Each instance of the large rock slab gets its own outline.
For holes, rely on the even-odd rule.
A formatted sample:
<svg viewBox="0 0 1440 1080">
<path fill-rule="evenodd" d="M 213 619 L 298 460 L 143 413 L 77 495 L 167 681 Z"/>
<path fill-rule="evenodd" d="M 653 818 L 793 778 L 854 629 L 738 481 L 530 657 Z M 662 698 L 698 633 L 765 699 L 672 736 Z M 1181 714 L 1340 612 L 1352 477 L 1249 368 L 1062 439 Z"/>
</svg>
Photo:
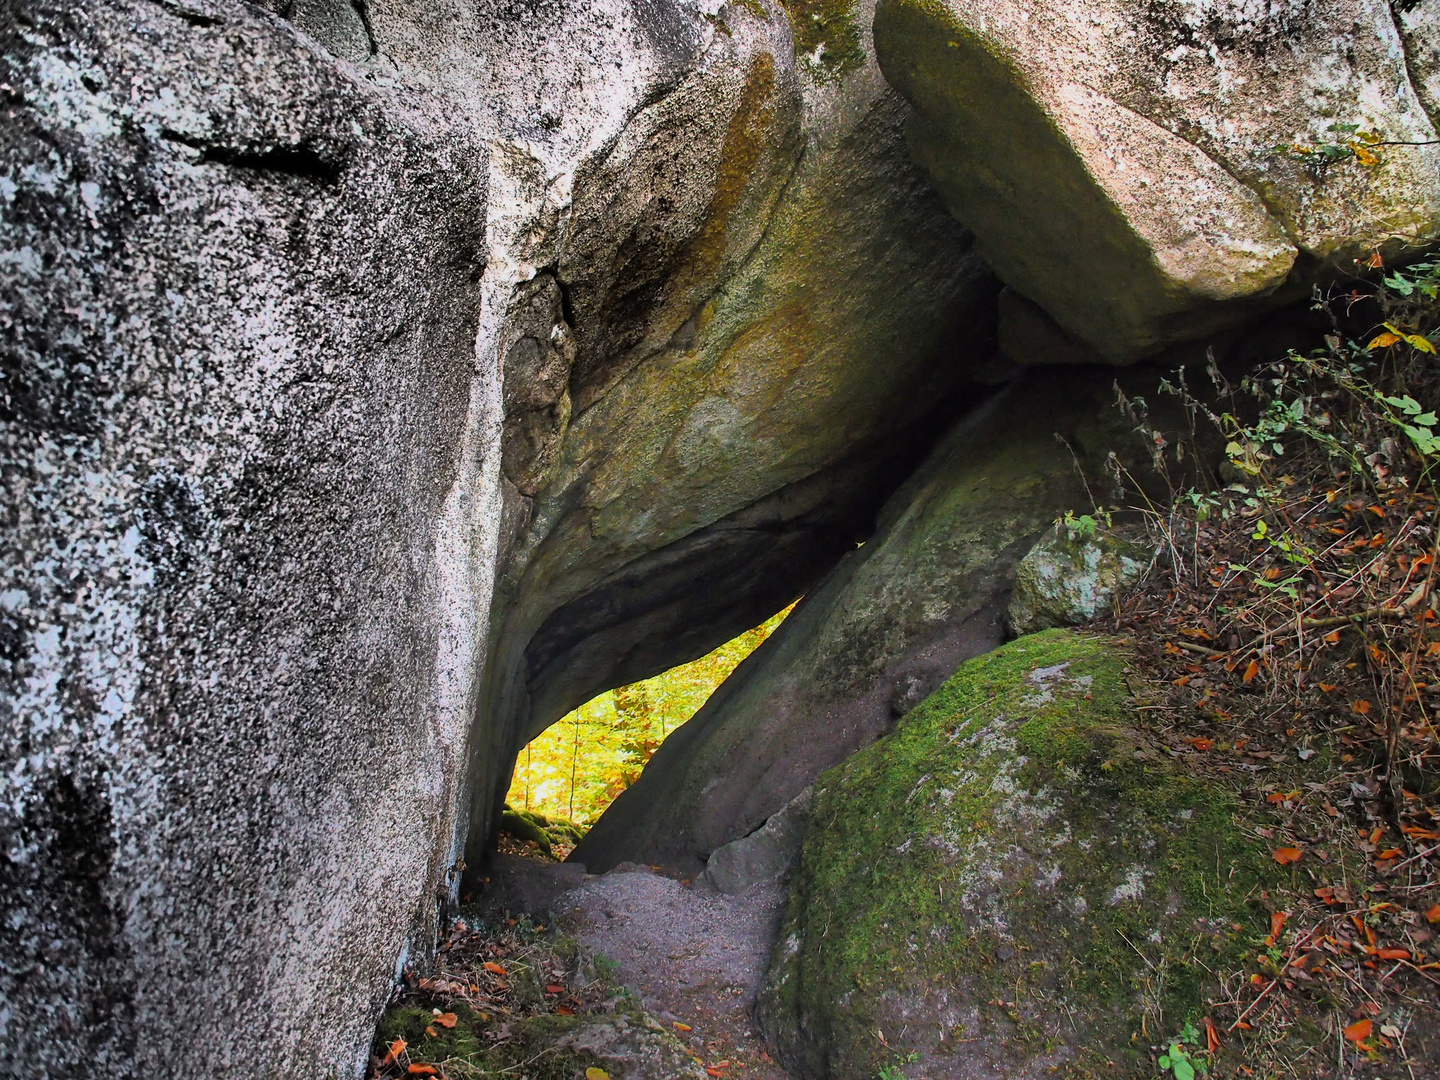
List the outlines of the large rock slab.
<svg viewBox="0 0 1440 1080">
<path fill-rule="evenodd" d="M 551 181 L 496 182 L 536 196 L 518 273 L 544 266 L 565 299 L 554 322 L 523 334 L 538 343 L 574 336 L 569 419 L 556 427 L 550 467 L 507 490 L 504 571 L 499 587 L 497 638 L 481 708 L 486 724 L 476 740 L 470 862 L 479 861 L 516 753 L 531 737 L 592 695 L 689 660 L 771 615 L 811 586 L 874 525 L 875 512 L 967 403 L 969 375 L 993 350 L 995 281 L 909 159 L 902 130 L 908 109 L 882 77 L 870 46 L 868 4 L 820 27 L 797 5 L 729 4 L 711 19 L 680 3 L 653 8 L 689 52 L 658 74 L 609 136 L 571 157 L 570 85 L 549 69 L 526 81 L 550 96 L 528 111 L 553 112 L 560 126 L 525 132 L 527 161 Z M 384 51 L 386 19 L 371 17 Z M 587 32 L 603 54 L 609 33 Z"/>
<path fill-rule="evenodd" d="M 1237 958 L 1265 928 L 1267 913 L 1248 904 L 1275 868 L 1261 846 L 1234 827 L 1234 799 L 1179 771 L 1147 739 L 1131 708 L 1124 647 L 1112 640 L 1055 629 L 1023 638 L 967 663 L 888 737 L 824 776 L 816 786 L 814 815 L 756 1015 L 784 1064 L 804 1080 L 869 1080 L 888 1065 L 915 1076 L 1018 1080 L 1064 1075 L 1149 1076 L 1148 1043 L 1204 1008 L 1209 966 L 1219 957 Z"/>
<path fill-rule="evenodd" d="M 1393 255 L 1433 241 L 1440 229 L 1440 146 L 1398 145 L 1381 148 L 1373 168 L 1351 158 L 1327 167 L 1275 147 L 1347 142 L 1329 126 L 1348 123 L 1409 145 L 1433 141 L 1434 47 L 1426 14 L 1395 15 L 1385 0 L 1309 0 L 1268 4 L 1223 0 L 1135 5 L 1118 0 L 880 0 L 874 30 L 885 73 L 918 110 L 910 136 L 915 155 L 1006 283 L 1045 309 L 1057 323 L 1113 362 L 1126 362 L 1234 322 L 1379 249 Z"/>
<path fill-rule="evenodd" d="M 378 95 L 281 22 L 245 4 L 36 1 L 8 6 L 0 24 L 0 267 L 0 551 L 0 1040 L 7 1065 L 37 1076 L 342 1076 L 359 1070 L 397 964 L 430 946 L 438 892 L 447 884 L 472 682 L 485 618 L 469 516 L 454 512 L 480 481 L 466 446 L 482 429 L 499 385 L 473 362 L 486 205 L 486 148 L 443 126 L 443 107 L 418 93 L 399 103 Z"/>
<path fill-rule="evenodd" d="M 637 783 L 621 795 L 576 848 L 572 857 L 597 872 L 624 860 L 697 866 L 717 848 L 752 832 L 824 771 L 879 737 L 968 658 L 997 647 L 1005 638 L 1004 616 L 1016 564 L 1060 513 L 1089 503 L 1072 448 L 1099 478 L 1103 455 L 1126 440 L 1118 415 L 1089 372 L 1047 370 L 1013 384 L 959 424 L 885 507 L 877 533 L 843 561 L 713 695 L 699 713 L 665 740 Z"/>
<path fill-rule="evenodd" d="M 217 1075 L 332 1076 L 357 1070 L 391 977 L 428 948 L 434 921 L 490 839 L 515 750 L 540 728 L 592 693 L 692 658 L 783 606 L 872 527 L 874 512 L 961 406 L 972 361 L 990 351 L 994 280 L 908 158 L 902 132 L 907 106 L 885 85 L 868 44 L 868 9 L 795 33 L 781 5 L 687 0 L 437 5 L 416 0 L 275 0 L 271 3 L 28 0 L 4 18 L 0 258 L 4 263 L 4 724 L 6 895 L 0 954 L 2 1041 L 41 1075 L 152 1073 L 184 1066 Z"/>
</svg>

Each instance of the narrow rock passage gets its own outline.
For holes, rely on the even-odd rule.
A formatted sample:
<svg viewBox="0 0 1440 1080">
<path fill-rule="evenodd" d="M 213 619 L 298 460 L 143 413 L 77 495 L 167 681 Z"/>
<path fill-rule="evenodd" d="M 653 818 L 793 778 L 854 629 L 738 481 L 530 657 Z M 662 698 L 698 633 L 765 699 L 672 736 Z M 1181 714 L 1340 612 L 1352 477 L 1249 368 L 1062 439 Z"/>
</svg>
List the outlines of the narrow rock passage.
<svg viewBox="0 0 1440 1080">
<path fill-rule="evenodd" d="M 728 896 L 657 869 L 625 862 L 605 875 L 583 875 L 575 864 L 557 864 L 504 856 L 495 863 L 487 901 L 540 915 L 548 908 L 561 930 L 577 939 L 585 951 L 602 956 L 616 966 L 616 978 L 639 994 L 646 1008 L 667 1023 L 714 1075 L 759 1080 L 789 1080 L 789 1075 L 771 1059 L 750 1015 L 787 897 L 782 885 L 757 885 L 741 895 Z"/>
</svg>

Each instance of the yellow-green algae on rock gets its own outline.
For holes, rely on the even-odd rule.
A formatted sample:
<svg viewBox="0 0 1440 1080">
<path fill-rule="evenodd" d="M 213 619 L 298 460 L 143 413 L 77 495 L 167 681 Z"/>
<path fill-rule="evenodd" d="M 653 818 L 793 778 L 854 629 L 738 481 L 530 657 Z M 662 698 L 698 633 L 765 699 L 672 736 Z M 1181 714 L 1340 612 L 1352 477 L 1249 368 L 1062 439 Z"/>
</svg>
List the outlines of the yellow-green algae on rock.
<svg viewBox="0 0 1440 1080">
<path fill-rule="evenodd" d="M 1180 771 L 1141 731 L 1127 679 L 1128 652 L 1114 639 L 1047 629 L 968 662 L 887 737 L 823 776 L 817 786 L 811 827 L 759 1006 L 760 1020 L 787 1064 L 803 1075 L 841 1080 L 870 1080 L 881 1066 L 906 1057 L 906 1075 L 955 1078 L 1122 1075 L 1144 1070 L 1145 1049 L 1202 1012 L 1212 976 L 1265 930 L 1258 899 L 1268 865 L 1263 851 L 1236 832 L 1234 798 Z"/>
</svg>

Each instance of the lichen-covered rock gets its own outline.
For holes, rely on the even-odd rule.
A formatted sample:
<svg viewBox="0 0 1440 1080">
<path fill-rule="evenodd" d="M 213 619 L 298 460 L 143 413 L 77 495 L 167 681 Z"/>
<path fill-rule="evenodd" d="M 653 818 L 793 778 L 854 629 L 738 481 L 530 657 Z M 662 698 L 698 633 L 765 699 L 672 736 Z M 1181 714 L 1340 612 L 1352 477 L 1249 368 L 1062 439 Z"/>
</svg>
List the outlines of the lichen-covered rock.
<svg viewBox="0 0 1440 1080">
<path fill-rule="evenodd" d="M 1018 636 L 1049 628 L 1078 625 L 1092 618 L 1121 590 L 1139 580 L 1153 563 L 1153 553 L 1122 535 L 1083 518 L 1058 521 L 1019 562 L 1006 618 L 1011 633 Z"/>
<path fill-rule="evenodd" d="M 397 967 L 429 947 L 436 916 L 491 840 L 516 747 L 590 693 L 694 657 L 783 606 L 849 548 L 958 405 L 971 354 L 989 351 L 994 280 L 909 160 L 901 132 L 907 106 L 884 83 L 868 46 L 868 11 L 820 0 L 545 0 L 438 6 L 425 0 L 165 0 L 17 0 L 0 16 L 0 283 L 3 564 L 0 568 L 0 846 L 5 890 L 0 921 L 0 1041 L 35 1072 L 327 1076 L 355 1071 Z"/>
<path fill-rule="evenodd" d="M 1108 359 L 1124 363 L 1223 326 L 1378 248 L 1395 254 L 1440 234 L 1440 146 L 1424 102 L 1433 99 L 1433 43 L 1425 44 L 1425 16 L 1404 15 L 1401 27 L 1386 0 L 1295 0 L 1270 4 L 1223 0 L 1137 4 L 1119 0 L 880 0 L 874 30 L 885 73 L 918 110 L 911 132 L 914 153 L 1003 279 Z M 1276 147 L 1348 143 L 1339 123 L 1403 143 L 1328 165 Z"/>
<path fill-rule="evenodd" d="M 468 545 L 476 525 L 464 507 L 480 464 L 466 449 L 496 381 L 474 362 L 487 201 L 486 146 L 447 125 L 444 107 L 418 90 L 397 105 L 277 19 L 247 3 L 21 0 L 0 14 L 0 742 L 0 1069 L 40 1076 L 347 1076 L 359 1069 L 398 962 L 433 938 L 436 892 L 446 887 L 473 666 L 483 647 L 483 606 L 470 587 L 487 565 Z"/>
<path fill-rule="evenodd" d="M 1246 908 L 1266 870 L 1265 854 L 1235 829 L 1233 799 L 1183 774 L 1152 748 L 1129 705 L 1125 649 L 1116 641 L 1055 629 L 1026 637 L 969 662 L 885 739 L 823 776 L 816 788 L 812 823 L 757 1012 L 782 1061 L 807 1080 L 868 1080 L 898 1057 L 907 1076 L 963 1080 L 1144 1075 L 1142 1017 L 1151 1033 L 1182 1025 L 1203 1007 L 1208 969 L 1262 929 L 1263 914 Z"/>
</svg>

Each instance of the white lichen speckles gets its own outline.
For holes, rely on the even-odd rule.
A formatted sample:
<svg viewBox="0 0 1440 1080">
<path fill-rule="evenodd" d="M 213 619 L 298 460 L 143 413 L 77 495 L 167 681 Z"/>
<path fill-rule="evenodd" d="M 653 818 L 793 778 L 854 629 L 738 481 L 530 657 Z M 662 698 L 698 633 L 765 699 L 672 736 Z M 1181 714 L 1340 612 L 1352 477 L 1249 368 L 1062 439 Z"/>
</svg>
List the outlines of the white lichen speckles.
<svg viewBox="0 0 1440 1080">
<path fill-rule="evenodd" d="M 1144 897 L 1147 878 L 1153 876 L 1153 871 L 1137 864 L 1126 868 L 1122 881 L 1110 893 L 1108 903 L 1113 906 L 1129 902 L 1137 902 Z"/>
</svg>

